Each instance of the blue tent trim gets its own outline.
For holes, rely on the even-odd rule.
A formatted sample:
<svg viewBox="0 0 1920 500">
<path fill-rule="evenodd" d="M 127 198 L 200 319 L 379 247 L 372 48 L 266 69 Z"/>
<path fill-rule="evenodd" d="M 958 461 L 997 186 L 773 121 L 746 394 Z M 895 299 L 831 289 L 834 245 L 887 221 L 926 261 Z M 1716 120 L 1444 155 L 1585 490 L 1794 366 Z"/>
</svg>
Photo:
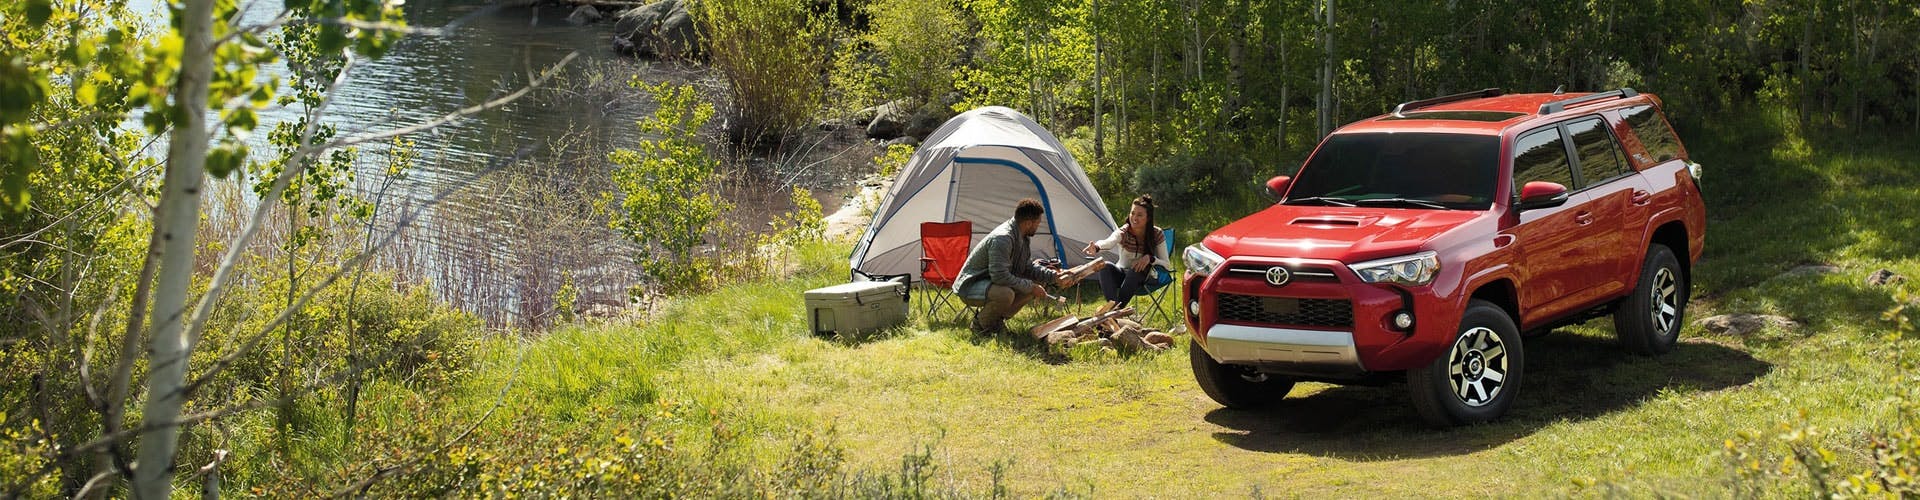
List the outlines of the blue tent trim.
<svg viewBox="0 0 1920 500">
<path fill-rule="evenodd" d="M 1028 177 L 1033 184 L 1040 197 L 1040 201 L 1044 209 L 1056 251 L 1056 258 L 1064 259 L 1067 254 L 1061 241 L 1058 227 L 1054 224 L 1053 211 L 1047 193 L 1037 176 L 1024 166 L 1015 162 L 1003 159 L 956 156 L 951 162 L 960 163 L 998 165 L 1014 169 Z"/>
</svg>

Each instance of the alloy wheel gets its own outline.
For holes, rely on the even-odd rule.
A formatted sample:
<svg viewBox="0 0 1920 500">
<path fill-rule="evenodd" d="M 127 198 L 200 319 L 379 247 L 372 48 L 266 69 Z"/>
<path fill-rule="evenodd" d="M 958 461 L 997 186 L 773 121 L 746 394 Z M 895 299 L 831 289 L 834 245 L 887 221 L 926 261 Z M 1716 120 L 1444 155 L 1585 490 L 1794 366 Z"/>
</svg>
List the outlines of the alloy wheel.
<svg viewBox="0 0 1920 500">
<path fill-rule="evenodd" d="M 1652 325 L 1657 335 L 1664 336 L 1671 335 L 1677 328 L 1679 302 L 1680 298 L 1676 273 L 1671 268 L 1662 267 L 1656 271 L 1652 285 L 1649 291 L 1652 296 L 1650 301 Z"/>
<path fill-rule="evenodd" d="M 1476 327 L 1463 333 L 1451 348 L 1449 355 L 1449 379 L 1454 394 L 1463 403 L 1471 407 L 1480 407 L 1492 403 L 1504 389 L 1509 371 L 1508 357 L 1504 340 L 1490 328 Z"/>
</svg>

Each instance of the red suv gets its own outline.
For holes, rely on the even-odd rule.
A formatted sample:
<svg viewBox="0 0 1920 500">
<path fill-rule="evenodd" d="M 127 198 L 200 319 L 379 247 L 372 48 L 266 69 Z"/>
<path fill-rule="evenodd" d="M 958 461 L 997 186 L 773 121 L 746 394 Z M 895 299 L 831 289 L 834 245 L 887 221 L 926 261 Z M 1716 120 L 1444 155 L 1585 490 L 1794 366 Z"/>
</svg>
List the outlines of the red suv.
<svg viewBox="0 0 1920 500">
<path fill-rule="evenodd" d="M 1691 266 L 1702 253 L 1705 218 L 1695 165 L 1663 116 L 1658 98 L 1629 89 L 1587 94 L 1515 94 L 1489 89 L 1401 104 L 1392 113 L 1347 125 L 1326 137 L 1295 175 L 1266 182 L 1277 204 L 1219 229 L 1185 250 L 1184 305 L 1195 342 L 1191 362 L 1198 383 L 1212 399 L 1232 409 L 1257 406 L 1283 398 L 1296 382 L 1373 383 L 1404 377 L 1418 412 L 1436 426 L 1482 423 L 1506 412 L 1523 384 L 1525 354 L 1521 332 L 1538 332 L 1611 314 L 1621 343 L 1637 354 L 1659 354 L 1673 349 L 1688 301 Z"/>
</svg>

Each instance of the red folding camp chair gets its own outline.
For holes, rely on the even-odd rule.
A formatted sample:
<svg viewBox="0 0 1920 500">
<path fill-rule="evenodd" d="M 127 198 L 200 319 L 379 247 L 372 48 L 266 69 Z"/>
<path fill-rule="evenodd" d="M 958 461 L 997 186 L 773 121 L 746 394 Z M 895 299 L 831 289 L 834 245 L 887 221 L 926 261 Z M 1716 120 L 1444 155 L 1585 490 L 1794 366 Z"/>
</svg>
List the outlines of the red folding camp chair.
<svg viewBox="0 0 1920 500">
<path fill-rule="evenodd" d="M 972 232 L 971 221 L 950 222 L 922 222 L 920 228 L 921 244 L 923 255 L 920 259 L 922 283 L 933 290 L 931 294 L 922 294 L 927 297 L 927 314 L 931 318 L 943 308 L 951 307 L 955 313 L 964 312 L 967 308 L 952 305 L 947 301 L 953 297 L 952 288 L 969 254 Z"/>
</svg>

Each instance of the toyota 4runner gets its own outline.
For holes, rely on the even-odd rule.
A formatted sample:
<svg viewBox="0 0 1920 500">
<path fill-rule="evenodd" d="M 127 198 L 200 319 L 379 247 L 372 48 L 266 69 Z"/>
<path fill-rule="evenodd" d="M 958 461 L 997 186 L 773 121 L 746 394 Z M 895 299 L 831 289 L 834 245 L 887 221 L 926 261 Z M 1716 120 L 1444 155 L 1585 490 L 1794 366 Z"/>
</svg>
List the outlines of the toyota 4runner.
<svg viewBox="0 0 1920 500">
<path fill-rule="evenodd" d="M 1526 353 L 1521 336 L 1611 314 L 1618 338 L 1630 352 L 1652 355 L 1673 349 L 1689 297 L 1691 266 L 1702 253 L 1705 220 L 1698 171 L 1664 117 L 1657 97 L 1627 89 L 1587 94 L 1514 94 L 1489 89 L 1399 104 L 1391 113 L 1347 125 L 1325 138 L 1296 174 L 1266 181 L 1277 204 L 1220 228 L 1184 251 L 1183 303 L 1195 341 L 1190 360 L 1199 386 L 1216 402 L 1231 408 L 1259 406 L 1282 398 L 1299 381 L 1363 384 L 1404 379 L 1417 411 L 1432 424 L 1446 426 L 1484 422 L 1504 414 L 1523 385 Z"/>
</svg>

